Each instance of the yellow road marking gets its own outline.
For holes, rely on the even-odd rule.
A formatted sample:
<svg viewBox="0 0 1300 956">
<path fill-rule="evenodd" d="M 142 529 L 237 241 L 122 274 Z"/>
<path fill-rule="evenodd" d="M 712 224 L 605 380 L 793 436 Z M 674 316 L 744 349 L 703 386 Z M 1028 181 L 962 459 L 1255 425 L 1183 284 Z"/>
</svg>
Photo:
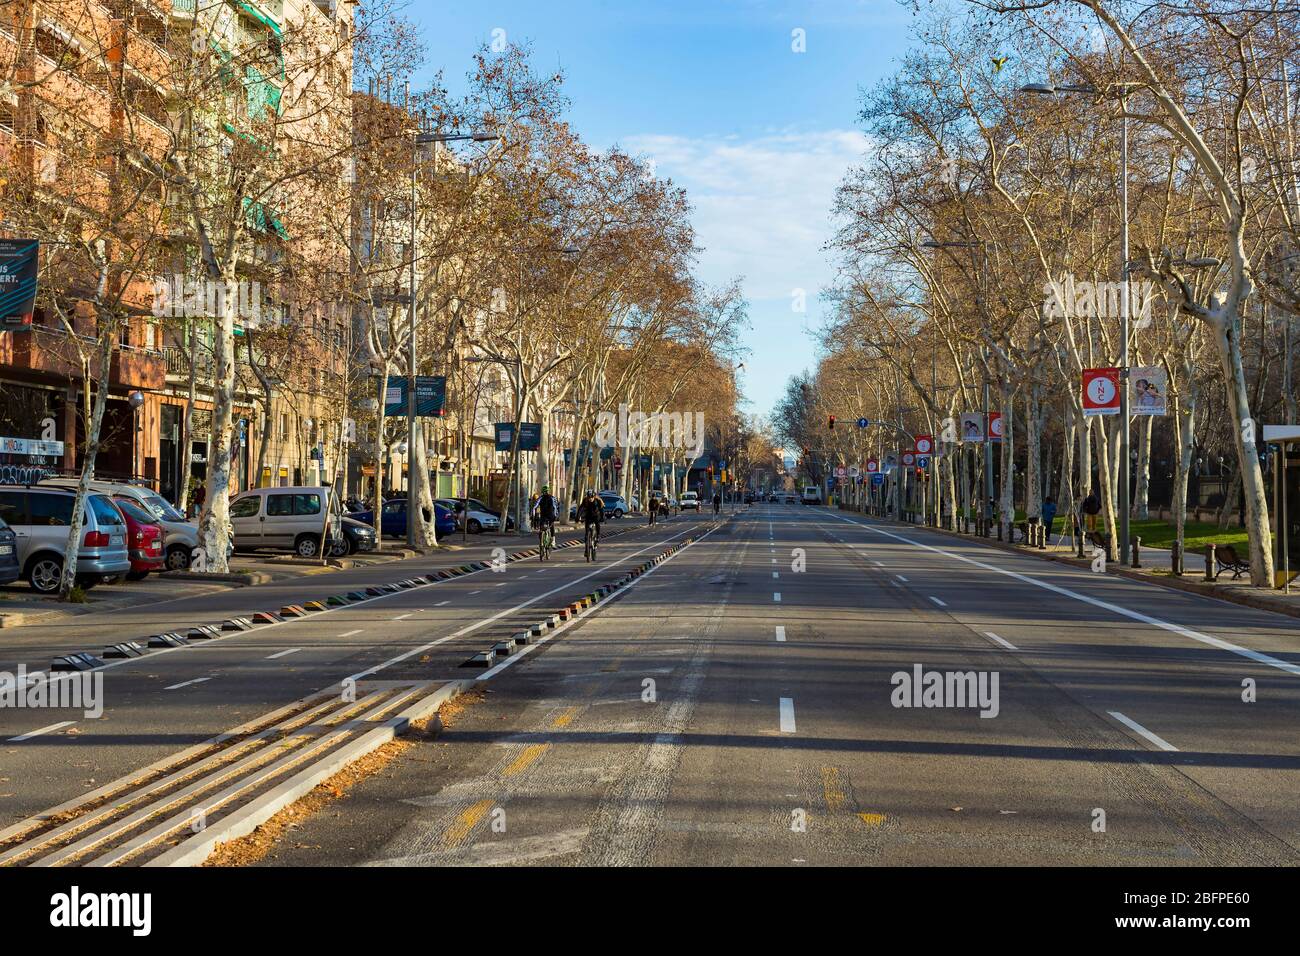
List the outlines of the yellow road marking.
<svg viewBox="0 0 1300 956">
<path fill-rule="evenodd" d="M 821 768 L 822 783 L 825 801 L 829 810 L 837 810 L 844 806 L 845 797 L 840 780 L 838 768 L 830 766 Z"/>
<path fill-rule="evenodd" d="M 573 706 L 568 708 L 554 719 L 551 725 L 553 729 L 567 727 L 583 709 L 579 706 Z"/>
<path fill-rule="evenodd" d="M 502 773 L 502 777 L 509 777 L 520 773 L 550 749 L 550 743 L 536 744 L 527 746 L 512 763 L 507 766 Z"/>
<path fill-rule="evenodd" d="M 881 826 L 886 819 L 886 815 L 882 813 L 866 812 L 860 812 L 857 815 L 866 826 L 873 828 Z"/>
<path fill-rule="evenodd" d="M 458 844 L 467 837 L 484 815 L 493 806 L 493 800 L 486 799 L 477 802 L 458 815 L 457 819 L 445 830 L 442 837 L 444 844 Z"/>
</svg>

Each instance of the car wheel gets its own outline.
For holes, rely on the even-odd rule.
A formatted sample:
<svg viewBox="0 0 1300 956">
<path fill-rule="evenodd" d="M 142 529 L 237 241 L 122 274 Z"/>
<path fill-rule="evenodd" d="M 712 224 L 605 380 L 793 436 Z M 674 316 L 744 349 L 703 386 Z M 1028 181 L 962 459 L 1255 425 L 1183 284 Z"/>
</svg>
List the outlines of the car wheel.
<svg viewBox="0 0 1300 956">
<path fill-rule="evenodd" d="M 166 557 L 166 569 L 170 571 L 183 571 L 188 569 L 190 565 L 190 549 L 182 545 L 173 545 L 167 550 Z"/>
<path fill-rule="evenodd" d="M 318 554 L 318 542 L 316 536 L 312 535 L 302 535 L 297 540 L 295 544 L 295 551 L 298 556 L 306 558 L 315 558 Z"/>
<path fill-rule="evenodd" d="M 621 507 L 615 510 L 614 517 L 620 519 L 624 517 L 626 512 Z"/>
<path fill-rule="evenodd" d="M 352 553 L 352 549 L 349 543 L 346 539 L 334 541 L 330 546 L 329 551 L 329 557 L 342 557 Z"/>
<path fill-rule="evenodd" d="M 119 583 L 123 576 L 114 574 L 100 577 L 95 583 L 100 583 L 108 585 L 113 585 Z M 89 586 L 93 586 L 93 583 L 88 582 Z"/>
<path fill-rule="evenodd" d="M 477 534 L 481 532 L 482 528 L 481 523 L 476 519 L 469 519 L 467 523 L 467 532 L 473 534 Z"/>
<path fill-rule="evenodd" d="M 41 556 L 36 559 L 30 567 L 28 573 L 28 581 L 32 588 L 41 594 L 52 594 L 58 592 L 62 573 L 62 561 L 55 556 Z"/>
<path fill-rule="evenodd" d="M 129 571 L 125 576 L 127 581 L 139 581 L 145 579 L 149 573 L 148 571 Z"/>
</svg>

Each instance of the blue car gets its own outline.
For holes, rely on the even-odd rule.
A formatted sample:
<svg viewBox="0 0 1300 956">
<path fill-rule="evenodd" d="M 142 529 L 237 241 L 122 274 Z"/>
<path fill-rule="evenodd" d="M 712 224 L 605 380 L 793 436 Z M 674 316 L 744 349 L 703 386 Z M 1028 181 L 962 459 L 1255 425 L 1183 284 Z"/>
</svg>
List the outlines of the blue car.
<svg viewBox="0 0 1300 956">
<path fill-rule="evenodd" d="M 383 536 L 405 538 L 407 531 L 407 502 L 405 498 L 392 498 L 384 502 L 381 512 L 381 532 Z M 435 503 L 435 531 L 439 538 L 450 535 L 456 530 L 456 523 L 450 511 Z M 350 513 L 346 516 L 373 526 L 373 510 Z"/>
</svg>

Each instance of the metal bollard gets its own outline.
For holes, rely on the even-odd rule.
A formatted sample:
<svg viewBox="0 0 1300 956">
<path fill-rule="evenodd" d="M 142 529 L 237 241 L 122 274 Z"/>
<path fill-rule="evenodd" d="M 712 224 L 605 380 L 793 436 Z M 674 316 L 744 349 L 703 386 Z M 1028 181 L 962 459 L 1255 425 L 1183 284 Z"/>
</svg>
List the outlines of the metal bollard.
<svg viewBox="0 0 1300 956">
<path fill-rule="evenodd" d="M 1183 573 L 1183 556 L 1181 542 L 1175 540 L 1171 546 L 1171 572 L 1173 576 L 1181 576 Z"/>
<path fill-rule="evenodd" d="M 1043 550 L 1047 549 L 1050 537 L 1050 533 L 1048 525 L 1044 524 L 1040 525 L 1038 549 Z"/>
<path fill-rule="evenodd" d="M 1209 543 L 1206 550 L 1205 581 L 1210 582 L 1215 581 L 1216 576 L 1214 572 L 1216 544 Z"/>
<path fill-rule="evenodd" d="M 1076 519 L 1074 526 L 1074 536 L 1077 548 L 1077 557 L 1081 559 L 1085 557 L 1084 550 L 1084 541 L 1082 528 Z"/>
<path fill-rule="evenodd" d="M 1003 523 L 1000 519 L 997 524 L 997 539 L 1000 543 L 1003 539 Z"/>
<path fill-rule="evenodd" d="M 1140 554 L 1141 540 L 1140 536 L 1132 536 L 1132 554 L 1131 567 L 1134 569 L 1140 569 L 1142 566 L 1140 562 Z"/>
</svg>

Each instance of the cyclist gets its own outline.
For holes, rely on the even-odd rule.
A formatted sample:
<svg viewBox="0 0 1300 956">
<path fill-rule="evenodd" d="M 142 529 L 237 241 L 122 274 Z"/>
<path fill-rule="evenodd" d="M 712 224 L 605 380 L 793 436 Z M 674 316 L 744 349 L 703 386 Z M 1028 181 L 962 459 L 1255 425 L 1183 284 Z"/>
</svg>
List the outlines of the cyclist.
<svg viewBox="0 0 1300 956">
<path fill-rule="evenodd" d="M 722 500 L 720 493 L 715 492 L 712 499 L 713 511 L 715 515 L 719 514 Z"/>
<path fill-rule="evenodd" d="M 548 485 L 544 485 L 532 508 L 533 525 L 538 529 L 539 537 L 539 543 L 542 547 L 542 560 L 546 554 L 554 540 L 554 526 L 558 516 L 558 501 L 551 493 Z"/>
<path fill-rule="evenodd" d="M 649 502 L 648 514 L 650 526 L 654 526 L 659 508 L 660 502 L 657 493 L 650 497 Z"/>
<path fill-rule="evenodd" d="M 585 553 L 588 561 L 594 561 L 596 548 L 599 539 L 601 522 L 604 516 L 604 503 L 594 492 L 588 491 L 577 509 L 577 518 L 584 526 Z"/>
</svg>

